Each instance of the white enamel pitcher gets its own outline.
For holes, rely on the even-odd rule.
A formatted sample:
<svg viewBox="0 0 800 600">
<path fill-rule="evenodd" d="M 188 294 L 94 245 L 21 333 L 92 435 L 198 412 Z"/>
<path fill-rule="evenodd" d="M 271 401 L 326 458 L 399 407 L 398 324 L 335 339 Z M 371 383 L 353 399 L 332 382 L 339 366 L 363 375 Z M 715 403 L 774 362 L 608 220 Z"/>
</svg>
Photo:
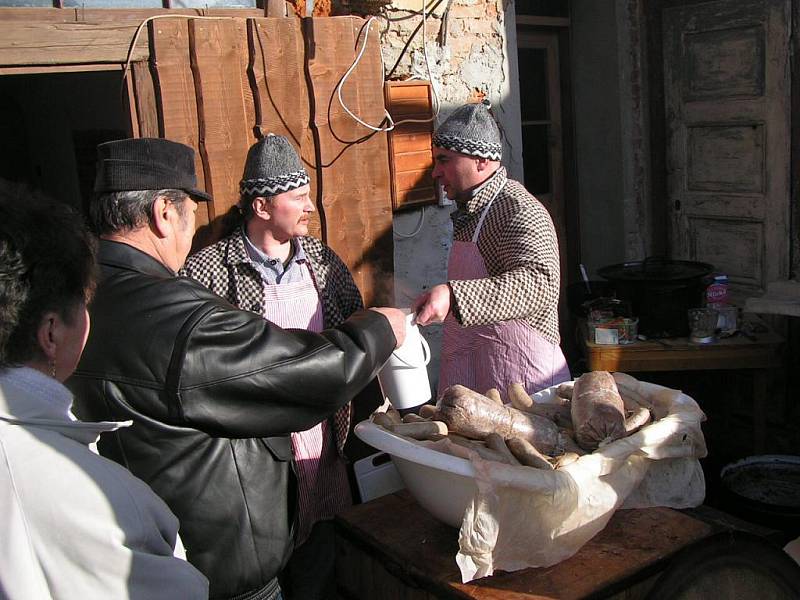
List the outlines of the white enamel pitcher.
<svg viewBox="0 0 800 600">
<path fill-rule="evenodd" d="M 430 349 L 427 342 L 420 332 L 415 320 L 415 314 L 409 309 L 400 309 L 407 313 L 406 320 L 406 338 L 403 344 L 394 351 L 378 375 L 379 382 L 384 396 L 388 398 L 394 408 L 399 409 L 407 409 L 421 405 L 431 399 L 431 392 L 427 369 L 431 356 Z"/>
</svg>

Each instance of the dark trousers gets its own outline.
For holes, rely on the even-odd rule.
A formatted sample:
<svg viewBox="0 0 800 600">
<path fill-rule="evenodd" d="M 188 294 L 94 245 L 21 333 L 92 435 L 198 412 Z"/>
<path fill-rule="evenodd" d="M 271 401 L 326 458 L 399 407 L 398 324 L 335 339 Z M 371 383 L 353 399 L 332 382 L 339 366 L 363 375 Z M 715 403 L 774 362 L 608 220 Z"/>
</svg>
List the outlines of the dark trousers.
<svg viewBox="0 0 800 600">
<path fill-rule="evenodd" d="M 313 527 L 310 535 L 305 542 L 294 550 L 290 559 L 279 578 L 285 600 L 335 600 L 335 541 L 333 520 L 317 522 Z"/>
</svg>

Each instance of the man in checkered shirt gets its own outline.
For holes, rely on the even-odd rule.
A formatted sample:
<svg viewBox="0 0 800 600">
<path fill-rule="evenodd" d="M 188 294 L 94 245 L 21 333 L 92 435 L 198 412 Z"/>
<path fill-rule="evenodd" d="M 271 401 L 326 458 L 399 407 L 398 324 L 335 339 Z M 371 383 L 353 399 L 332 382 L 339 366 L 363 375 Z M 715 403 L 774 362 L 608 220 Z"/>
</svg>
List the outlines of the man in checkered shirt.
<svg viewBox="0 0 800 600">
<path fill-rule="evenodd" d="M 180 274 L 194 279 L 238 307 L 258 314 L 283 328 L 300 328 L 318 332 L 338 325 L 363 307 L 362 297 L 347 267 L 331 248 L 308 234 L 310 215 L 316 209 L 310 195 L 310 180 L 296 151 L 285 136 L 269 134 L 250 147 L 241 183 L 239 207 L 243 218 L 241 226 L 230 235 L 190 257 Z M 284 596 L 289 600 L 323 600 L 333 596 L 335 552 L 332 517 L 336 513 L 352 504 L 344 450 L 351 420 L 351 406 L 349 402 L 334 415 L 308 430 L 290 434 L 298 482 L 299 512 L 295 549 L 280 578 Z M 382 396 L 374 380 L 354 402 L 378 404 Z"/>
<path fill-rule="evenodd" d="M 486 103 L 461 105 L 437 130 L 433 138 L 434 175 L 448 197 L 456 201 L 458 208 L 453 214 L 454 239 L 448 262 L 448 281 L 433 287 L 415 301 L 416 320 L 421 326 L 444 321 L 444 330 L 438 389 L 440 395 L 449 385 L 460 384 L 482 393 L 496 387 L 505 401 L 508 385 L 522 382 L 529 394 L 571 378 L 559 345 L 558 310 L 560 275 L 558 242 L 551 218 L 544 206 L 519 183 L 507 177 L 505 168 L 501 166 L 502 146 L 499 130 Z"/>
</svg>

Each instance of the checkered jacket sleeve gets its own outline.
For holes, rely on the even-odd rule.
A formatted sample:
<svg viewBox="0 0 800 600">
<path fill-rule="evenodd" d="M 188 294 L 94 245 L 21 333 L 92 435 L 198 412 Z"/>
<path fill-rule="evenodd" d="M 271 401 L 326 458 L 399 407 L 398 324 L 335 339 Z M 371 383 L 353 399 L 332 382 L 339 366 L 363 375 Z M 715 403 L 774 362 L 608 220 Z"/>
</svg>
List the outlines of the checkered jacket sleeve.
<svg viewBox="0 0 800 600">
<path fill-rule="evenodd" d="M 558 243 L 552 220 L 546 208 L 519 183 L 509 179 L 501 189 L 490 208 L 480 232 L 477 243 L 490 277 L 474 280 L 450 281 L 456 302 L 455 311 L 462 325 L 471 326 L 515 319 L 523 320 L 555 345 L 560 342 L 558 326 L 558 305 L 560 278 Z M 479 212 L 454 223 L 454 241 L 470 241 L 477 225 Z"/>
</svg>

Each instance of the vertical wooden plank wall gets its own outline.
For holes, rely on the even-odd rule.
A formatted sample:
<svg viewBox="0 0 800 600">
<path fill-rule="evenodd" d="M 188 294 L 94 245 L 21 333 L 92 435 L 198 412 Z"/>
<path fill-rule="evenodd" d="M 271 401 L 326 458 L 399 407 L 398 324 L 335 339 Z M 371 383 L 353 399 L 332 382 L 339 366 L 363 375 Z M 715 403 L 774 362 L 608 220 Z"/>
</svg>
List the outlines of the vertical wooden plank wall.
<svg viewBox="0 0 800 600">
<path fill-rule="evenodd" d="M 305 19 L 309 70 L 314 107 L 313 122 L 318 138 L 322 200 L 328 234 L 327 243 L 335 249 L 350 268 L 368 304 L 393 302 L 393 252 L 390 180 L 386 134 L 374 132 L 359 123 L 345 111 L 338 99 L 337 86 L 355 59 L 366 31 L 363 20 L 347 17 Z M 378 127 L 384 119 L 383 72 L 380 56 L 378 28 L 374 25 L 367 39 L 367 48 L 357 66 L 342 87 L 342 98 L 348 109 L 366 123 Z"/>
<path fill-rule="evenodd" d="M 182 18 L 152 20 L 149 25 L 151 52 L 150 58 L 156 96 L 160 136 L 192 146 L 196 150 L 195 162 L 198 184 L 204 182 L 205 176 L 204 164 L 198 151 L 199 145 L 199 128 L 194 79 L 191 69 L 190 47 L 188 21 Z M 205 226 L 213 219 L 214 213 L 212 203 L 201 203 L 197 212 L 197 227 Z"/>
<path fill-rule="evenodd" d="M 241 51 L 246 49 L 246 24 L 242 19 L 196 20 L 189 21 L 189 30 L 191 45 L 191 63 L 197 101 L 199 144 L 199 152 L 204 165 L 205 189 L 214 198 L 213 209 L 215 219 L 211 224 L 211 231 L 202 237 L 210 242 L 225 236 L 224 225 L 221 218 L 237 203 L 238 187 L 248 148 L 252 142 L 247 130 L 247 123 L 252 122 L 252 115 L 245 112 L 244 89 L 248 87 L 247 74 L 242 69 Z"/>
<path fill-rule="evenodd" d="M 159 137 L 159 127 L 156 95 L 152 76 L 146 61 L 132 63 L 130 76 L 133 78 L 133 82 L 138 130 L 134 135 L 138 137 Z"/>
<path fill-rule="evenodd" d="M 263 18 L 248 20 L 251 66 L 250 70 L 256 116 L 255 127 L 261 134 L 274 133 L 287 137 L 298 151 L 311 180 L 311 194 L 315 197 L 317 186 L 315 152 L 313 144 L 308 144 L 306 134 L 309 130 L 310 113 L 308 85 L 305 76 L 305 49 L 300 20 L 292 18 Z M 318 212 L 311 217 L 310 233 L 318 237 L 324 237 Z"/>
<path fill-rule="evenodd" d="M 198 179 L 214 197 L 206 215 L 198 211 L 198 230 L 194 248 L 216 241 L 222 233 L 222 216 L 238 201 L 238 184 L 250 144 L 269 132 L 287 136 L 298 150 L 312 179 L 312 189 L 320 213 L 312 226 L 312 233 L 324 239 L 348 265 L 368 305 L 392 303 L 393 258 L 391 193 L 386 133 L 374 133 L 348 116 L 337 100 L 336 86 L 354 60 L 362 42 L 364 20 L 352 17 L 328 18 L 269 18 L 202 20 L 162 19 L 150 23 L 151 67 L 161 135 L 196 148 Z M 343 88 L 343 97 L 349 109 L 367 123 L 379 125 L 384 118 L 383 77 L 377 27 L 373 25 L 365 53 Z M 140 123 L 141 131 L 150 131 L 152 125 Z"/>
</svg>

